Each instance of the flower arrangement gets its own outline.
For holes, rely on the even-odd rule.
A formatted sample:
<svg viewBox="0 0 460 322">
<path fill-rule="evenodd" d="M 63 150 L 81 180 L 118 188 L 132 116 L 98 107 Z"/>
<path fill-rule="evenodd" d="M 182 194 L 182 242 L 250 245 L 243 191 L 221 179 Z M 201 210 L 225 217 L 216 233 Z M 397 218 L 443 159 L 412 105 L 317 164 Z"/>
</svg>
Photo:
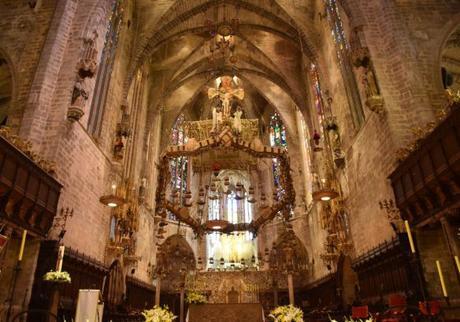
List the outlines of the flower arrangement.
<svg viewBox="0 0 460 322">
<path fill-rule="evenodd" d="M 161 307 L 156 305 L 153 309 L 149 310 L 145 310 L 142 314 L 145 318 L 145 322 L 171 322 L 177 318 L 169 309 L 167 306 Z"/>
<path fill-rule="evenodd" d="M 62 271 L 58 272 L 54 271 L 49 271 L 43 276 L 43 280 L 46 281 L 60 283 L 71 283 L 71 278 L 68 272 Z"/>
<path fill-rule="evenodd" d="M 280 306 L 271 311 L 269 317 L 273 319 L 274 322 L 303 322 L 303 314 L 302 310 L 292 305 L 289 305 L 285 306 Z"/>
<path fill-rule="evenodd" d="M 189 304 L 205 304 L 207 303 L 207 299 L 206 296 L 198 292 L 194 291 L 191 291 L 187 293 L 186 302 Z"/>
</svg>

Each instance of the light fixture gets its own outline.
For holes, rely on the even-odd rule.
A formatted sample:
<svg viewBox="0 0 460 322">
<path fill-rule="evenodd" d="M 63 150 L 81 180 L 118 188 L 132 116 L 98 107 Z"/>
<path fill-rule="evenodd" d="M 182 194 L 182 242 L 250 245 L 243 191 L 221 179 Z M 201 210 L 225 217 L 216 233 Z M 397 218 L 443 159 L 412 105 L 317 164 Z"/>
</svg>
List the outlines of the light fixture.
<svg viewBox="0 0 460 322">
<path fill-rule="evenodd" d="M 111 186 L 111 194 L 100 197 L 100 202 L 107 206 L 111 208 L 114 208 L 120 206 L 125 203 L 125 200 L 117 195 L 116 193 L 117 189 L 117 186 L 114 182 Z"/>
<path fill-rule="evenodd" d="M 123 198 L 110 194 L 112 195 L 108 195 L 100 197 L 100 202 L 105 205 L 109 207 L 114 208 L 122 205 L 126 202 L 125 201 Z"/>
<path fill-rule="evenodd" d="M 339 194 L 335 191 L 331 189 L 330 189 L 325 188 L 321 189 L 312 193 L 312 196 L 315 201 L 329 201 L 339 196 Z"/>
<path fill-rule="evenodd" d="M 221 230 L 225 229 L 228 225 L 230 223 L 226 220 L 215 219 L 213 220 L 208 220 L 206 223 L 206 228 L 212 230 Z"/>
</svg>

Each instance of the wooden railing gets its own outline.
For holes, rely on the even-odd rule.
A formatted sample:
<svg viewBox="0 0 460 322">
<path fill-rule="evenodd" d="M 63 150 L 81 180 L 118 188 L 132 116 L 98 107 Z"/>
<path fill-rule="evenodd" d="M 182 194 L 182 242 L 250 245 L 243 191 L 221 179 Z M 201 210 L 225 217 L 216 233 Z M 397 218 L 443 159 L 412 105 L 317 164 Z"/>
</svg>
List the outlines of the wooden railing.
<svg viewBox="0 0 460 322">
<path fill-rule="evenodd" d="M 444 212 L 460 207 L 460 108 L 455 105 L 449 115 L 426 137 L 419 142 L 418 147 L 404 159 L 390 176 L 391 182 L 394 192 L 397 206 L 401 211 L 404 218 L 415 224 L 422 224 L 431 221 L 435 215 L 439 215 Z"/>
<path fill-rule="evenodd" d="M 57 208 L 61 187 L 60 183 L 24 153 L 3 137 L 0 135 L 0 219 L 26 229 L 39 236 L 45 237 L 52 225 L 55 216 L 57 212 Z"/>
<path fill-rule="evenodd" d="M 59 317 L 65 317 L 68 322 L 75 316 L 75 311 L 77 303 L 78 295 L 80 289 L 101 289 L 103 284 L 104 277 L 108 275 L 110 269 L 105 264 L 83 253 L 69 247 L 66 250 L 63 263 L 63 270 L 69 272 L 73 283 L 62 285 L 61 290 Z M 118 321 L 127 321 L 131 322 L 138 321 L 143 317 L 140 314 L 144 309 L 153 307 L 155 295 L 155 291 L 152 286 L 133 277 L 126 277 L 126 301 L 122 306 L 116 308 L 117 312 L 110 312 L 107 304 L 104 315 L 112 317 L 113 322 Z M 45 273 L 54 268 L 57 259 L 58 241 L 47 240 L 42 242 L 38 259 L 31 299 L 29 309 L 34 310 L 48 308 L 50 299 L 49 297 L 50 293 L 49 285 L 43 282 L 42 277 Z M 106 297 L 109 284 L 107 283 L 104 291 Z M 28 321 L 34 322 L 34 316 L 31 316 Z"/>
</svg>

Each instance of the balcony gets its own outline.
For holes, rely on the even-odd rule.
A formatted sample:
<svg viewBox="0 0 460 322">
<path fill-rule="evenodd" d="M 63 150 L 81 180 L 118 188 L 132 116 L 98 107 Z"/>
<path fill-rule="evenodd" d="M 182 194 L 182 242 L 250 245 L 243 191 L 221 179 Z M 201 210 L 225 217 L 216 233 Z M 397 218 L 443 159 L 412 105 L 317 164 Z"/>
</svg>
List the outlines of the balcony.
<svg viewBox="0 0 460 322">
<path fill-rule="evenodd" d="M 404 159 L 390 176 L 391 182 L 394 192 L 397 206 L 401 211 L 403 218 L 409 220 L 412 224 L 421 225 L 434 221 L 437 216 L 454 211 L 460 207 L 460 109 L 457 102 L 446 118 L 427 136 L 419 142 L 418 147 Z"/>
<path fill-rule="evenodd" d="M 26 229 L 31 233 L 41 237 L 46 237 L 56 215 L 58 202 L 62 185 L 45 170 L 47 167 L 46 163 L 30 151 L 30 145 L 2 129 L 0 135 L 0 220 L 21 228 Z"/>
</svg>

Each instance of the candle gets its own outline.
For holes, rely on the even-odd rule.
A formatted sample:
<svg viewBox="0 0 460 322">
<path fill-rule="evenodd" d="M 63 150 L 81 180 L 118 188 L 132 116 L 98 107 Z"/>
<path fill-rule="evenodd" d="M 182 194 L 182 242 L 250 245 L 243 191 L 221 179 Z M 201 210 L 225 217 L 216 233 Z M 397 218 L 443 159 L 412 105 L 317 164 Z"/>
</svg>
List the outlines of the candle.
<svg viewBox="0 0 460 322">
<path fill-rule="evenodd" d="M 460 261 L 458 256 L 454 256 L 455 261 L 457 268 L 460 274 Z"/>
<path fill-rule="evenodd" d="M 25 245 L 27 234 L 27 230 L 24 230 L 23 232 L 21 244 L 18 257 L 18 261 L 22 261 L 23 257 L 23 256 Z"/>
<path fill-rule="evenodd" d="M 56 266 L 56 270 L 57 272 L 61 272 L 62 271 L 63 259 L 64 259 L 65 245 L 64 247 L 63 245 L 59 247 L 58 256 L 58 258 Z"/>
<path fill-rule="evenodd" d="M 409 223 L 406 219 L 405 222 L 405 226 L 409 242 L 412 254 L 416 252 L 414 242 L 412 236 L 412 234 L 410 228 Z"/>
<path fill-rule="evenodd" d="M 448 297 L 448 294 L 446 288 L 442 271 L 440 261 L 438 260 L 436 260 L 436 263 L 438 272 L 441 285 L 443 294 L 444 297 Z"/>
</svg>

